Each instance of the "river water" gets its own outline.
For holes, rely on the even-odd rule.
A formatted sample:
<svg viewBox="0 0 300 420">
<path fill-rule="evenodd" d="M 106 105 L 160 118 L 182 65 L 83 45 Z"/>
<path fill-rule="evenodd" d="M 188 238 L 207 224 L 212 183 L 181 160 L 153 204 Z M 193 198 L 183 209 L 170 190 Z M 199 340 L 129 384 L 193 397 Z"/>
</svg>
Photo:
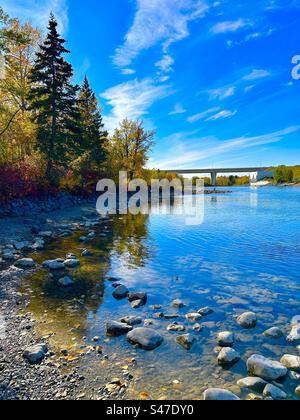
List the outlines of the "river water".
<svg viewBox="0 0 300 420">
<path fill-rule="evenodd" d="M 300 225 L 300 188 L 234 188 L 232 194 L 205 196 L 204 222 L 197 226 L 188 226 L 182 216 L 153 214 L 115 217 L 98 231 L 97 238 L 85 246 L 93 252 L 93 257 L 81 258 L 81 267 L 70 273 L 76 281 L 75 287 L 67 290 L 57 288 L 44 270 L 24 282 L 23 290 L 30 298 L 29 310 L 38 321 L 37 331 L 49 340 L 54 350 L 68 349 L 69 356 L 56 362 L 67 368 L 80 367 L 88 381 L 87 392 L 94 395 L 103 381 L 116 377 L 122 379 L 127 371 L 134 377 L 131 381 L 124 379 L 128 384 L 128 398 L 201 399 L 203 389 L 212 386 L 227 388 L 245 398 L 247 394 L 236 386 L 237 379 L 247 376 L 246 361 L 255 352 L 279 361 L 283 354 L 297 354 L 296 345 L 288 344 L 285 339 L 269 340 L 261 334 L 271 326 L 279 326 L 288 335 L 292 317 L 300 314 L 300 245 L 299 241 Z M 158 349 L 149 353 L 135 348 L 126 341 L 126 337 L 106 338 L 105 325 L 108 320 L 115 320 L 128 315 L 136 315 L 153 320 L 153 327 L 163 335 L 165 343 Z M 218 366 L 215 348 L 217 333 L 226 330 L 233 331 L 238 339 L 235 348 L 241 354 L 241 361 L 232 368 L 224 369 Z M 79 238 L 86 230 L 50 244 L 45 251 L 33 257 L 39 262 L 51 258 L 64 258 L 68 251 L 80 256 Z M 112 296 L 113 287 L 109 277 L 113 277 L 133 291 L 146 291 L 149 297 L 147 305 L 137 310 L 132 309 L 126 300 L 117 302 Z M 189 352 L 175 343 L 177 333 L 169 333 L 166 328 L 172 321 L 157 318 L 156 312 L 168 314 L 179 313 L 178 321 L 198 339 Z M 212 307 L 214 313 L 202 319 L 203 332 L 193 332 L 192 325 L 185 320 L 185 314 L 206 306 Z M 257 313 L 259 321 L 256 329 L 244 330 L 236 324 L 236 315 L 249 310 Z M 290 398 L 295 398 L 293 391 L 300 384 L 286 378 L 283 385 Z M 105 358 L 92 350 L 94 336 L 98 336 Z M 177 311 L 170 306 L 173 299 L 182 299 L 187 307 Z M 160 310 L 152 310 L 151 305 L 162 305 Z"/>
</svg>

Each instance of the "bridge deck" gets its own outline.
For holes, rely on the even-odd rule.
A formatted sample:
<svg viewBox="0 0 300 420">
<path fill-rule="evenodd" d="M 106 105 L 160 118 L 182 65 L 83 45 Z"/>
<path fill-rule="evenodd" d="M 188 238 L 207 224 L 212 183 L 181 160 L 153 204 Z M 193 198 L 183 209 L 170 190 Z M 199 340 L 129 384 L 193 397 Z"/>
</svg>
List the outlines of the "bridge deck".
<svg viewBox="0 0 300 420">
<path fill-rule="evenodd" d="M 223 173 L 246 173 L 250 172 L 251 173 L 264 171 L 268 168 L 264 167 L 248 167 L 246 168 L 222 168 L 200 169 L 187 169 L 165 170 L 162 171 L 166 172 L 182 174 L 202 174 Z"/>
</svg>

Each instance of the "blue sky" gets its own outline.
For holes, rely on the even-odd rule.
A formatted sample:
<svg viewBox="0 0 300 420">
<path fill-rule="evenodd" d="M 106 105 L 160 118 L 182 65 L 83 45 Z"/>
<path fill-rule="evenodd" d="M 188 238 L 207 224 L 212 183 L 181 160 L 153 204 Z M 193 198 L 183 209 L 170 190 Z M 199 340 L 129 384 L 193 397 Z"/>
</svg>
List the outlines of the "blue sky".
<svg viewBox="0 0 300 420">
<path fill-rule="evenodd" d="M 246 166 L 253 165 L 300 164 L 300 81 L 292 78 L 292 57 L 300 54 L 300 0 L 171 0 L 85 0 L 0 0 L 1 5 L 13 16 L 31 20 L 34 25 L 45 28 L 50 10 L 55 13 L 72 54 L 71 58 L 79 84 L 86 73 L 101 102 L 107 128 L 111 131 L 124 117 L 144 119 L 146 127 L 156 129 L 156 144 L 148 166 L 161 169 Z"/>
</svg>

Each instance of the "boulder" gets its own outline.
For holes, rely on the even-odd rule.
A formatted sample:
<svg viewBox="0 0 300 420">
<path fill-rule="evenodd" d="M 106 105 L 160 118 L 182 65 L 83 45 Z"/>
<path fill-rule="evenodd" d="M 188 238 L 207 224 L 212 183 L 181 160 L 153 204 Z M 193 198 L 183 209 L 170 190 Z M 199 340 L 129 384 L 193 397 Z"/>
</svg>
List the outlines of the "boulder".
<svg viewBox="0 0 300 420">
<path fill-rule="evenodd" d="M 275 327 L 271 328 L 266 331 L 265 331 L 263 335 L 268 338 L 275 339 L 279 339 L 283 337 L 284 335 L 284 333 L 278 327 Z"/>
<path fill-rule="evenodd" d="M 235 364 L 236 363 L 240 360 L 240 355 L 235 350 L 230 347 L 223 347 L 218 356 L 218 364 L 222 366 L 231 365 Z"/>
<path fill-rule="evenodd" d="M 283 400 L 287 399 L 287 394 L 279 388 L 271 384 L 267 384 L 263 392 L 263 396 L 267 398 L 267 397 L 271 397 L 274 400 Z"/>
<path fill-rule="evenodd" d="M 123 285 L 119 285 L 118 288 L 117 286 L 113 292 L 113 296 L 114 298 L 119 300 L 122 299 L 127 298 L 127 297 L 129 293 L 128 289 Z"/>
<path fill-rule="evenodd" d="M 209 401 L 235 401 L 240 400 L 240 398 L 231 392 L 227 390 L 215 388 L 209 388 L 211 389 L 207 389 L 204 393 L 204 400 Z"/>
<path fill-rule="evenodd" d="M 282 365 L 283 365 L 287 368 L 293 371 L 300 373 L 300 358 L 299 356 L 289 355 L 284 355 L 281 359 L 280 361 Z"/>
<path fill-rule="evenodd" d="M 255 354 L 248 359 L 247 364 L 248 371 L 251 376 L 257 376 L 267 381 L 275 381 L 282 377 L 286 376 L 288 371 L 287 368 L 280 363 L 266 358 L 260 355 Z"/>
<path fill-rule="evenodd" d="M 215 312 L 210 308 L 209 307 L 205 307 L 200 309 L 199 308 L 198 313 L 203 317 L 204 317 L 209 315 Z"/>
<path fill-rule="evenodd" d="M 119 337 L 119 336 L 127 334 L 128 332 L 132 330 L 132 326 L 128 325 L 124 323 L 112 321 L 110 322 L 108 322 L 106 326 L 106 332 L 108 336 L 115 337 Z"/>
<path fill-rule="evenodd" d="M 136 328 L 128 333 L 127 338 L 129 342 L 135 345 L 137 345 L 141 348 L 148 351 L 153 350 L 160 346 L 163 342 L 163 339 L 161 335 L 154 330 L 149 328 Z"/>
<path fill-rule="evenodd" d="M 244 328 L 248 329 L 256 327 L 257 323 L 257 317 L 255 313 L 251 312 L 245 312 L 237 318 L 237 321 L 240 326 Z"/>
<path fill-rule="evenodd" d="M 30 268 L 34 268 L 36 265 L 33 259 L 29 258 L 24 258 L 15 262 L 15 266 L 19 268 L 25 268 L 23 269 Z"/>
<path fill-rule="evenodd" d="M 195 337 L 194 337 L 190 334 L 187 334 L 179 336 L 176 338 L 176 342 L 181 346 L 187 350 L 190 350 L 195 342 L 196 341 Z"/>
<path fill-rule="evenodd" d="M 219 346 L 224 347 L 231 347 L 233 346 L 235 342 L 235 338 L 233 333 L 228 331 L 225 331 L 218 334 L 218 342 Z"/>
<path fill-rule="evenodd" d="M 142 318 L 140 317 L 130 316 L 128 316 L 121 319 L 120 320 L 121 323 L 124 323 L 131 326 L 134 326 L 142 324 Z"/>
<path fill-rule="evenodd" d="M 36 344 L 38 345 L 31 346 L 24 350 L 23 356 L 29 363 L 34 364 L 40 363 L 44 358 L 47 352 L 48 352 L 48 348 L 46 344 Z"/>
<path fill-rule="evenodd" d="M 267 384 L 267 382 L 262 379 L 258 377 L 247 377 L 242 379 L 237 382 L 237 385 L 242 388 L 246 388 L 251 390 L 255 392 L 262 393 L 265 388 Z"/>
</svg>

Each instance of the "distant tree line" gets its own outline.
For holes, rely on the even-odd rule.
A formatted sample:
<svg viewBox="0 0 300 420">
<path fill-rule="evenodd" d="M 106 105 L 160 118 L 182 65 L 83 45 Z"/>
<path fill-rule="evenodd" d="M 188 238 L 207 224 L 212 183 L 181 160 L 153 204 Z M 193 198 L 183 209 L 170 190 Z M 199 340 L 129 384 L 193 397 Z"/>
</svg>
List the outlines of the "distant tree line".
<svg viewBox="0 0 300 420">
<path fill-rule="evenodd" d="M 97 180 L 104 176 L 117 177 L 119 170 L 127 170 L 131 179 L 142 174 L 145 165 L 154 142 L 155 132 L 145 130 L 142 121 L 124 120 L 110 137 L 106 131 L 102 119 L 102 110 L 86 76 L 81 87 L 73 83 L 74 73 L 73 68 L 66 58 L 70 52 L 65 46 L 66 42 L 59 34 L 57 21 L 53 15 L 50 16 L 47 35 L 43 41 L 40 31 L 32 27 L 29 23 L 21 24 L 18 19 L 11 19 L 0 6 L 0 54 L 5 67 L 0 69 L 0 200 L 8 199 L 21 196 L 34 195 L 62 190 L 77 193 L 93 192 Z"/>
<path fill-rule="evenodd" d="M 250 177 L 248 176 L 240 176 L 242 177 L 230 175 L 232 176 L 221 176 L 217 177 L 217 185 L 220 186 L 238 186 L 249 185 L 250 183 Z M 196 185 L 196 181 L 199 179 L 203 179 L 204 180 L 204 184 L 207 188 L 208 187 L 212 186 L 211 178 L 209 177 L 200 178 L 198 177 L 194 177 L 193 180 L 193 184 Z"/>
</svg>

